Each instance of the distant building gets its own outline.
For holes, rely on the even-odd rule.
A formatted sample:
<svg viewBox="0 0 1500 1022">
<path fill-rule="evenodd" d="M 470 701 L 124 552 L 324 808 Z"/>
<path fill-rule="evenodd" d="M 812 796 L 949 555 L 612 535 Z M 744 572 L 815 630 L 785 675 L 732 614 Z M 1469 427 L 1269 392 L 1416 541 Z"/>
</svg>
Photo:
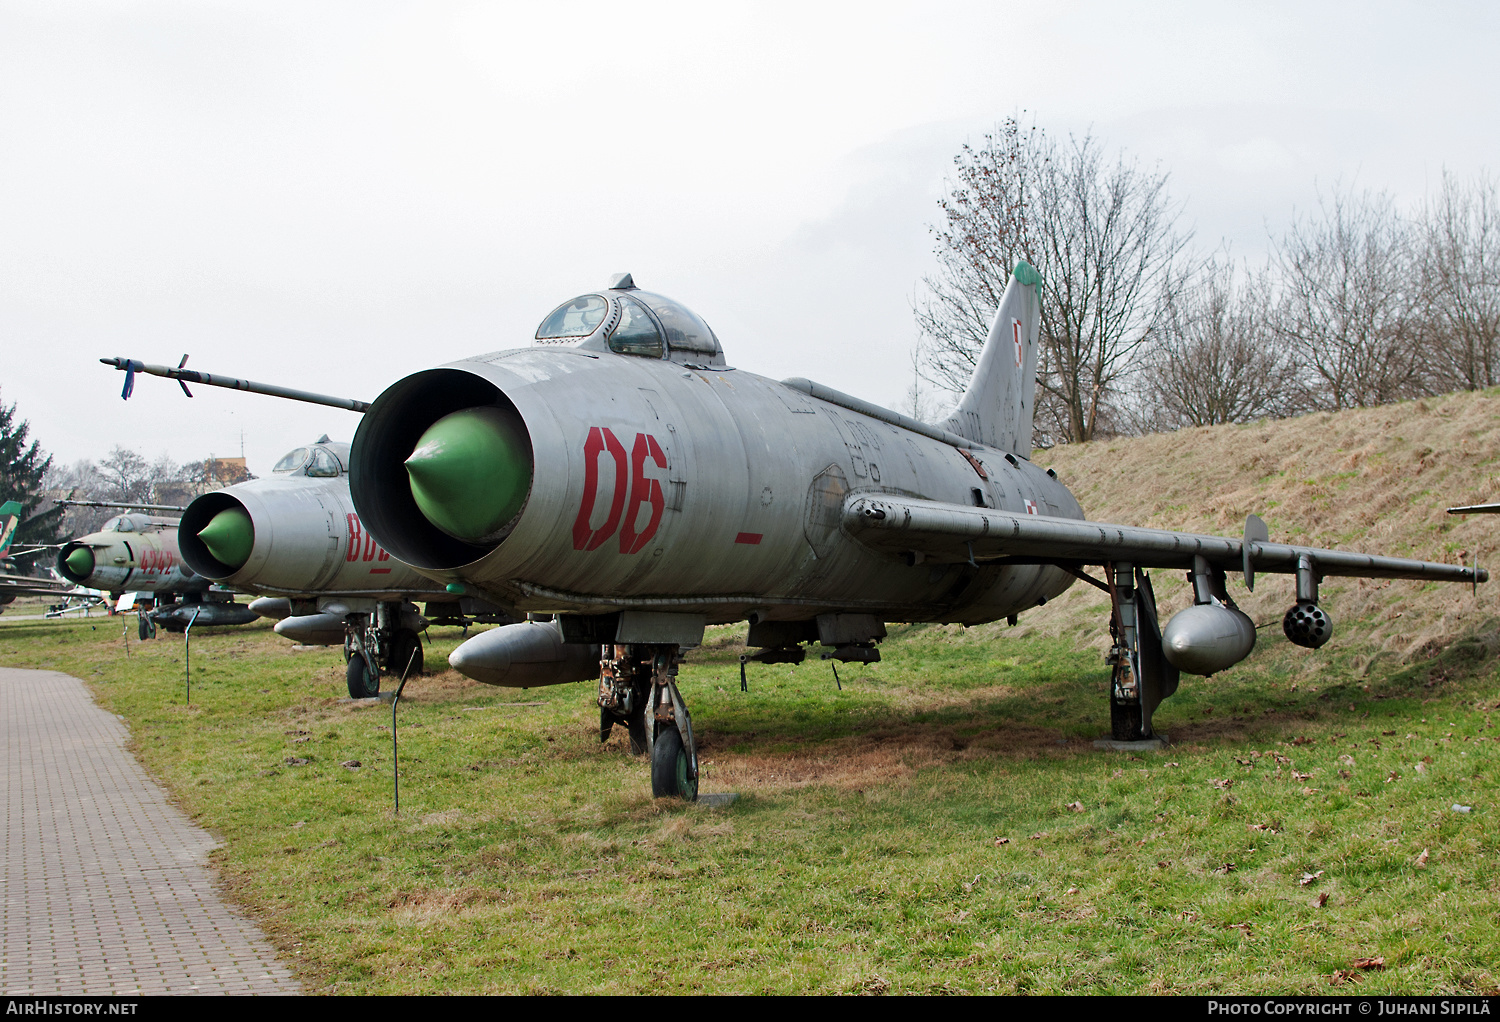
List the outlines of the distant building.
<svg viewBox="0 0 1500 1022">
<path fill-rule="evenodd" d="M 210 480 L 218 487 L 228 486 L 251 478 L 244 457 L 211 458 L 204 462 L 203 473 L 205 479 Z"/>
</svg>

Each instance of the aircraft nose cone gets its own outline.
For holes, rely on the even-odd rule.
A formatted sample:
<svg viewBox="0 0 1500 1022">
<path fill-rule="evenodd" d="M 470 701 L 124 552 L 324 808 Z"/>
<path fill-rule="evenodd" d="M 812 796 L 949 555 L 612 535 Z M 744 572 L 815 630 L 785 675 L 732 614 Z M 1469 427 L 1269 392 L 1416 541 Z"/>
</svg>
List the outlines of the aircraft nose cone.
<svg viewBox="0 0 1500 1022">
<path fill-rule="evenodd" d="M 94 571 L 95 561 L 92 551 L 84 546 L 75 549 L 65 557 L 65 563 L 69 570 L 80 577 L 88 576 Z"/>
<path fill-rule="evenodd" d="M 530 489 L 532 469 L 530 443 L 522 430 L 503 410 L 493 407 L 463 409 L 439 419 L 423 433 L 405 464 L 412 494 L 421 512 L 433 525 L 452 536 L 468 542 L 479 542 L 489 538 L 518 514 Z"/>
<path fill-rule="evenodd" d="M 234 507 L 219 512 L 197 534 L 214 558 L 229 567 L 236 570 L 243 566 L 250 556 L 254 541 L 254 529 L 250 516 L 242 508 Z"/>
</svg>

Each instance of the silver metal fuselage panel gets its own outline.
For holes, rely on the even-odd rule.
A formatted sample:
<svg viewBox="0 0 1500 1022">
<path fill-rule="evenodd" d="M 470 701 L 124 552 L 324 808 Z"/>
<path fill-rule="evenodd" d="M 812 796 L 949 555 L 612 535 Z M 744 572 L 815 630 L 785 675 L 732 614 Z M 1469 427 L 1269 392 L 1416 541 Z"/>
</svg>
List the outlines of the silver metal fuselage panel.
<svg viewBox="0 0 1500 1022">
<path fill-rule="evenodd" d="M 204 498 L 216 512 L 232 498 L 250 515 L 255 537 L 249 559 L 231 574 L 215 573 L 216 581 L 230 588 L 259 595 L 310 597 L 328 593 L 368 594 L 435 593 L 442 588 L 388 553 L 363 526 L 350 500 L 348 475 L 321 479 L 295 475 L 258 479 L 233 485 Z M 189 528 L 206 525 L 192 506 L 185 518 Z M 212 564 L 198 563 L 204 574 L 213 572 Z M 185 553 L 191 557 L 196 547 L 187 543 Z"/>
</svg>

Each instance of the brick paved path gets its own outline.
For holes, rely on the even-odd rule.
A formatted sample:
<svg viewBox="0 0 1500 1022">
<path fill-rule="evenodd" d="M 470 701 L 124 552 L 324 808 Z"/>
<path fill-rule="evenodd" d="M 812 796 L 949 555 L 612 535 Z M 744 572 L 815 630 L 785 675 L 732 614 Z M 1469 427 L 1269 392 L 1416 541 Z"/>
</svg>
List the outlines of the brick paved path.
<svg viewBox="0 0 1500 1022">
<path fill-rule="evenodd" d="M 0 946 L 0 994 L 300 993 L 300 989 L 255 925 L 219 900 L 206 862 L 215 841 L 182 814 L 125 749 L 126 729 L 116 717 L 96 707 L 82 682 L 61 673 L 0 668 L 0 754 L 4 755 L 6 836 L 3 872 L 3 942 Z"/>
</svg>

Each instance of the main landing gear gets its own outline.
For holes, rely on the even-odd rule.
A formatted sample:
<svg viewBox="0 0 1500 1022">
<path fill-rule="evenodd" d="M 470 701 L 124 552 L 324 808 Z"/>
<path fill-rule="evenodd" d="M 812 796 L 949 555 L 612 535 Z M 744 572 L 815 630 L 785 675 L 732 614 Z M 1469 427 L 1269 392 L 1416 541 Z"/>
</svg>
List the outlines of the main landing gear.
<svg viewBox="0 0 1500 1022">
<path fill-rule="evenodd" d="M 415 604 L 378 603 L 374 614 L 357 613 L 348 615 L 345 620 L 346 680 L 350 699 L 374 698 L 378 695 L 382 673 L 398 678 L 418 675 L 424 672 L 424 655 L 418 629 L 427 623 L 417 614 Z"/>
<path fill-rule="evenodd" d="M 1176 692 L 1180 676 L 1178 669 L 1168 662 L 1163 654 L 1154 593 L 1148 575 L 1131 564 L 1117 562 L 1105 566 L 1112 606 L 1110 629 L 1114 643 L 1106 659 L 1113 669 L 1110 687 L 1111 729 L 1114 741 L 1144 741 L 1155 737 L 1151 721 L 1152 714 L 1161 701 Z"/>
<path fill-rule="evenodd" d="M 615 724 L 623 724 L 628 730 L 632 754 L 650 756 L 653 797 L 676 797 L 695 802 L 698 790 L 698 762 L 690 715 L 674 682 L 682 659 L 677 645 L 604 644 L 598 700 L 601 712 L 600 740 L 606 742 Z"/>
</svg>

